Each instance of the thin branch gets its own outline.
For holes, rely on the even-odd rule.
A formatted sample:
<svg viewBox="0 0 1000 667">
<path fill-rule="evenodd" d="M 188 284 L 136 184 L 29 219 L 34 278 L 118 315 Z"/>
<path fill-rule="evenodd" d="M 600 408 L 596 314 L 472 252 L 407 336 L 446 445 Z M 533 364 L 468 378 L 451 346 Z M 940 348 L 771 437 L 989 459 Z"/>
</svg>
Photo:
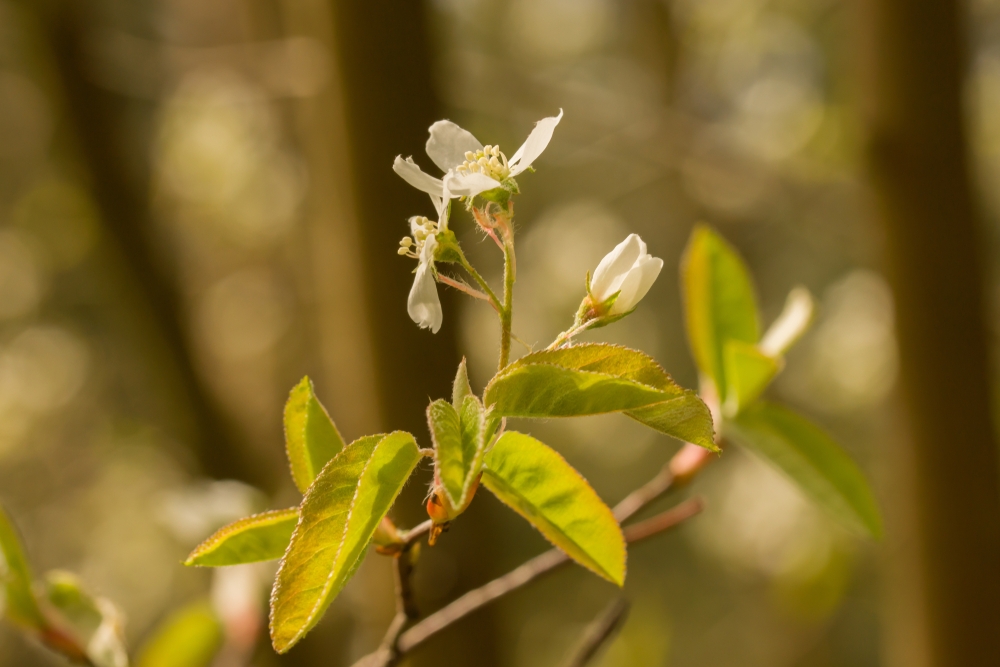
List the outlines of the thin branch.
<svg viewBox="0 0 1000 667">
<path fill-rule="evenodd" d="M 566 663 L 566 667 L 585 667 L 598 654 L 599 650 L 615 636 L 627 618 L 630 606 L 628 601 L 622 597 L 617 597 L 588 627 L 580 643 Z"/>
<path fill-rule="evenodd" d="M 492 303 L 489 296 L 479 290 L 472 287 L 460 280 L 454 279 L 443 274 L 438 274 L 438 281 L 444 284 L 454 288 L 474 298 L 483 300 Z"/>
<path fill-rule="evenodd" d="M 674 484 L 675 479 L 668 464 L 661 469 L 659 473 L 642 486 L 633 491 L 615 506 L 613 513 L 619 523 L 623 523 L 641 509 L 671 489 Z"/>
<path fill-rule="evenodd" d="M 432 636 L 459 620 L 495 600 L 554 570 L 558 567 L 569 562 L 569 558 L 558 549 L 552 549 L 532 559 L 507 574 L 465 594 L 400 635 L 397 646 L 400 654 L 405 654 Z M 703 503 L 698 497 L 684 502 L 665 512 L 624 531 L 626 541 L 632 544 L 674 527 L 701 511 Z"/>
</svg>

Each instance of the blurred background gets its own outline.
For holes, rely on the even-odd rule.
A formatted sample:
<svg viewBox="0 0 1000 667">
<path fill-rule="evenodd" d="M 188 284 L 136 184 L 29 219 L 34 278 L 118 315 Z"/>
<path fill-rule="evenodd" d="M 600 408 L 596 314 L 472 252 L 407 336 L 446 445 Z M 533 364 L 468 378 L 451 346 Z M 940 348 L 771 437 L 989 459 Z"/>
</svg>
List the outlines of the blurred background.
<svg viewBox="0 0 1000 667">
<path fill-rule="evenodd" d="M 36 570 L 67 568 L 123 608 L 133 648 L 174 610 L 208 595 L 232 613 L 242 643 L 224 665 L 347 665 L 376 646 L 394 611 L 390 562 L 372 555 L 317 629 L 286 657 L 274 656 L 261 629 L 273 566 L 217 576 L 179 565 L 190 549 L 220 525 L 251 512 L 299 503 L 284 457 L 281 412 L 288 391 L 306 373 L 347 439 L 387 429 L 408 429 L 427 442 L 424 409 L 429 398 L 445 396 L 463 354 L 479 390 L 494 371 L 497 338 L 491 310 L 443 291 L 445 324 L 437 336 L 418 329 L 405 314 L 412 262 L 394 254 L 410 215 L 432 213 L 426 199 L 391 173 L 392 157 L 410 155 L 430 169 L 423 147 L 431 121 L 448 117 L 511 155 L 537 120 L 565 108 L 565 117 L 517 199 L 519 266 L 514 332 L 528 343 L 546 343 L 568 326 L 583 292 L 584 273 L 627 234 L 637 231 L 666 265 L 657 283 L 634 316 L 588 336 L 635 346 L 652 354 L 686 387 L 698 382 L 684 336 L 676 269 L 693 224 L 712 223 L 741 250 L 755 276 L 765 324 L 778 314 L 790 287 L 805 284 L 821 304 L 817 325 L 792 353 L 771 395 L 804 411 L 833 433 L 873 480 L 887 520 L 888 537 L 876 545 L 841 531 L 777 473 L 741 451 L 730 450 L 689 489 L 708 498 L 708 511 L 679 530 L 632 549 L 625 593 L 634 605 L 628 623 L 598 664 L 605 666 L 906 667 L 931 664 L 935 620 L 926 613 L 929 570 L 922 565 L 921 449 L 908 446 L 907 399 L 897 391 L 902 359 L 895 334 L 893 258 L 910 246 L 894 241 L 892 190 L 868 156 L 879 99 L 882 53 L 918 40 L 879 40 L 895 4 L 890 0 L 432 0 L 399 3 L 340 0 L 0 0 L 0 499 L 19 525 Z M 968 254 L 992 261 L 1000 203 L 1000 3 L 973 0 L 961 15 L 948 3 L 923 1 L 970 29 L 929 47 L 928 62 L 959 62 L 956 84 L 899 117 L 939 114 L 967 122 L 968 144 L 946 144 L 971 166 L 940 223 L 950 237 L 978 228 Z M 616 591 L 588 573 L 572 567 L 488 607 L 415 651 L 407 664 L 535 667 L 558 663 Z M 417 600 L 426 613 L 545 549 L 544 539 L 487 494 L 480 494 L 471 511 L 417 564 Z M 612 416 L 524 426 L 564 454 L 611 504 L 669 460 L 679 443 Z M 987 377 L 986 348 L 999 319 L 974 295 L 951 297 L 981 329 L 961 351 Z M 6 627 L 0 630 L 0 666 L 63 665 Z M 463 212 L 452 223 L 474 263 L 498 281 L 501 260 Z M 965 465 L 962 488 L 984 489 L 987 520 L 995 516 L 995 454 L 985 436 L 986 465 Z M 401 526 L 417 524 L 429 470 L 423 469 L 392 512 Z M 952 272 L 944 260 L 926 265 L 928 280 L 946 284 Z M 950 31 L 951 23 L 913 21 L 899 29 Z M 991 301 L 1000 284 L 987 270 L 981 289 Z M 913 241 L 938 238 L 913 222 Z"/>
</svg>

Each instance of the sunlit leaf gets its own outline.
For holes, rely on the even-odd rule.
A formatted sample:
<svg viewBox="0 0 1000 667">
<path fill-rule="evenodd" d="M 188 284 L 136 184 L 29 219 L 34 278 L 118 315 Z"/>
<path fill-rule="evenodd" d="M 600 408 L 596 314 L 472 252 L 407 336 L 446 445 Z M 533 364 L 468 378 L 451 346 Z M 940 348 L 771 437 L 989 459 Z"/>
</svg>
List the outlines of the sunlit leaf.
<svg viewBox="0 0 1000 667">
<path fill-rule="evenodd" d="M 435 448 L 436 476 L 441 483 L 452 507 L 460 511 L 466 505 L 466 498 L 474 477 L 480 472 L 485 448 L 485 429 L 484 410 L 478 398 L 473 395 L 465 395 L 458 412 L 449 402 L 440 399 L 431 403 L 427 411 L 428 422 Z"/>
<path fill-rule="evenodd" d="M 0 507 L 0 573 L 0 580 L 3 584 L 4 596 L 4 614 L 9 620 L 22 626 L 36 630 L 44 628 L 46 621 L 40 609 L 32 590 L 32 575 L 17 530 L 4 510 Z"/>
<path fill-rule="evenodd" d="M 728 391 L 724 406 L 726 415 L 732 417 L 755 401 L 778 373 L 781 367 L 781 360 L 764 354 L 757 346 L 739 341 L 731 340 L 726 343 L 725 356 L 726 373 L 728 380 Z"/>
<path fill-rule="evenodd" d="M 82 585 L 74 574 L 54 570 L 45 576 L 45 596 L 62 630 L 73 638 L 76 645 L 83 648 L 90 662 L 96 667 L 128 667 L 128 658 L 124 637 L 123 616 L 119 609 L 109 600 L 91 595 Z"/>
<path fill-rule="evenodd" d="M 169 616 L 158 628 L 140 651 L 135 667 L 210 667 L 224 642 L 224 630 L 221 622 L 211 607 L 210 603 L 206 600 L 185 607 Z"/>
<path fill-rule="evenodd" d="M 882 523 L 876 501 L 862 472 L 844 451 L 822 430 L 804 418 L 786 408 L 760 401 L 726 424 L 726 435 L 757 453 L 787 475 L 801 490 L 842 522 L 877 537 L 882 534 Z"/>
<path fill-rule="evenodd" d="M 692 353 L 699 370 L 714 381 L 719 397 L 726 398 L 727 392 L 724 353 L 726 341 L 733 340 L 756 344 L 759 338 L 757 309 L 752 282 L 746 267 L 736 251 L 715 232 L 706 226 L 697 226 L 693 232 L 682 262 L 682 278 L 687 330 Z"/>
<path fill-rule="evenodd" d="M 316 397 L 311 380 L 306 376 L 291 392 L 284 410 L 284 423 L 287 455 L 290 463 L 293 478 L 297 487 L 304 494 L 326 463 L 344 447 L 344 441 L 326 410 Z"/>
<path fill-rule="evenodd" d="M 504 503 L 523 516 L 549 540 L 577 562 L 619 586 L 623 585 L 625 576 L 626 546 L 621 530 L 611 511 L 581 475 L 577 472 L 556 452 L 536 439 L 520 433 L 508 431 L 501 436 L 487 455 L 482 483 Z"/>
<path fill-rule="evenodd" d="M 286 652 L 314 626 L 360 564 L 375 531 L 422 456 L 412 436 L 404 431 L 361 438 L 342 450 L 322 471 L 308 491 L 300 509 L 300 519 L 279 569 L 271 599 L 271 636 L 274 649 L 280 653 Z"/>
<path fill-rule="evenodd" d="M 653 359 L 641 352 L 624 347 L 606 344 L 582 344 L 569 347 L 532 353 L 511 364 L 492 379 L 483 396 L 494 417 L 565 417 L 621 412 L 665 434 L 715 450 L 710 412 L 697 395 L 678 386 Z"/>
<path fill-rule="evenodd" d="M 215 567 L 278 559 L 284 554 L 298 520 L 298 507 L 281 510 L 273 510 L 241 519 L 222 528 L 197 547 L 185 561 L 185 565 Z"/>
<path fill-rule="evenodd" d="M 474 395 L 468 375 L 466 359 L 464 357 L 459 365 L 453 385 L 452 401 L 452 405 L 456 410 L 460 410 L 464 400 L 467 396 Z"/>
</svg>

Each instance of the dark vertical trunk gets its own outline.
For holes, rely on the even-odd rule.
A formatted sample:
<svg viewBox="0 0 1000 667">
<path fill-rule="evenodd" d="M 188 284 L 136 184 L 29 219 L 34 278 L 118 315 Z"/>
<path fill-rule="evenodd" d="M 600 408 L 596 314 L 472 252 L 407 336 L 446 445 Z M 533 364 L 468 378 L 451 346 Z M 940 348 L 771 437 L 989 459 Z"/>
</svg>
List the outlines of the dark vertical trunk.
<svg viewBox="0 0 1000 667">
<path fill-rule="evenodd" d="M 945 667 L 994 664 L 1000 655 L 1000 493 L 997 449 L 991 417 L 991 378 L 984 299 L 983 240 L 972 191 L 962 108 L 966 45 L 962 5 L 954 0 L 861 0 L 865 42 L 864 95 L 868 166 L 878 215 L 885 234 L 887 258 L 895 293 L 903 400 L 907 409 L 915 485 L 913 497 L 923 600 L 931 665 Z"/>
<path fill-rule="evenodd" d="M 428 196 L 409 187 L 391 169 L 395 155 L 410 155 L 432 170 L 433 166 L 423 153 L 429 125 L 443 116 L 434 93 L 431 62 L 432 55 L 426 3 L 420 1 L 392 3 L 333 0 L 335 47 L 343 95 L 357 214 L 376 361 L 378 388 L 387 429 L 408 429 L 426 444 L 426 408 L 430 398 L 448 396 L 457 365 L 458 313 L 451 294 L 441 290 L 445 321 L 438 335 L 419 329 L 406 314 L 406 297 L 413 279 L 413 261 L 396 256 L 399 238 L 409 233 L 407 219 L 414 215 L 434 215 Z M 492 611 L 488 609 L 454 633 L 434 655 L 420 651 L 411 660 L 415 664 L 474 665 L 488 667 L 497 663 Z M 469 588 L 485 579 L 490 560 L 481 547 L 490 526 L 469 520 L 447 537 L 448 547 L 459 556 L 459 586 Z M 419 521 L 423 489 L 411 483 L 397 505 L 403 523 Z"/>
</svg>

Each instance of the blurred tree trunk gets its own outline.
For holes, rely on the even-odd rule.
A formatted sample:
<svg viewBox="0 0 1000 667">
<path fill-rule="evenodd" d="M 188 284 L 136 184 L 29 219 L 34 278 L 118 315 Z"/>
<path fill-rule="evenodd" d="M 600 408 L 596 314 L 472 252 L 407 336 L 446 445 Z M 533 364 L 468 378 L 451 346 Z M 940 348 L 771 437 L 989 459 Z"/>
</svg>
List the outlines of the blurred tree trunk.
<svg viewBox="0 0 1000 667">
<path fill-rule="evenodd" d="M 427 443 L 425 411 L 430 397 L 449 396 L 458 360 L 458 309 L 453 294 L 440 290 L 446 319 L 438 335 L 418 328 L 406 314 L 406 297 L 413 279 L 413 260 L 397 257 L 398 240 L 409 233 L 407 219 L 414 215 L 434 215 L 428 197 L 405 184 L 390 168 L 396 154 L 411 155 L 433 169 L 423 150 L 429 125 L 442 116 L 434 91 L 427 3 L 417 1 L 400 3 L 329 0 L 332 15 L 335 80 L 347 131 L 346 151 L 350 167 L 337 170 L 350 178 L 362 256 L 359 263 L 368 309 L 383 422 L 383 428 L 411 430 L 421 442 Z M 493 610 L 486 610 L 448 637 L 446 644 L 433 654 L 419 652 L 409 661 L 415 665 L 474 665 L 488 667 L 498 663 Z M 477 585 L 489 576 L 492 559 L 479 548 L 491 529 L 484 521 L 466 521 L 436 548 L 447 549 L 458 556 L 458 586 L 464 589 Z M 405 524 L 413 524 L 427 517 L 422 508 L 425 489 L 413 483 L 406 488 L 393 514 Z"/>
<path fill-rule="evenodd" d="M 148 135 L 130 136 L 128 129 L 137 130 L 135 119 L 142 116 L 129 101 L 96 85 L 88 73 L 93 57 L 86 45 L 107 26 L 96 20 L 97 9 L 84 2 L 69 0 L 61 2 L 23 2 L 35 18 L 51 62 L 66 125 L 99 210 L 110 268 L 119 284 L 113 298 L 124 298 L 128 330 L 145 338 L 135 343 L 155 370 L 155 379 L 186 424 L 156 424 L 189 445 L 205 473 L 220 478 L 237 478 L 264 488 L 273 488 L 276 476 L 236 446 L 224 415 L 197 370 L 186 328 L 186 314 L 175 282 L 154 248 L 150 222 Z M 126 147 L 139 149 L 139 155 L 128 154 Z"/>
<path fill-rule="evenodd" d="M 991 415 L 991 365 L 988 347 L 981 248 L 985 247 L 970 180 L 962 107 L 966 46 L 964 6 L 954 0 L 860 0 L 864 39 L 863 96 L 868 166 L 878 215 L 884 231 L 888 262 L 895 295 L 903 397 L 908 414 L 914 485 L 910 502 L 915 513 L 917 553 L 930 664 L 936 667 L 965 667 L 996 663 L 1000 654 L 1000 491 L 997 447 Z"/>
</svg>

